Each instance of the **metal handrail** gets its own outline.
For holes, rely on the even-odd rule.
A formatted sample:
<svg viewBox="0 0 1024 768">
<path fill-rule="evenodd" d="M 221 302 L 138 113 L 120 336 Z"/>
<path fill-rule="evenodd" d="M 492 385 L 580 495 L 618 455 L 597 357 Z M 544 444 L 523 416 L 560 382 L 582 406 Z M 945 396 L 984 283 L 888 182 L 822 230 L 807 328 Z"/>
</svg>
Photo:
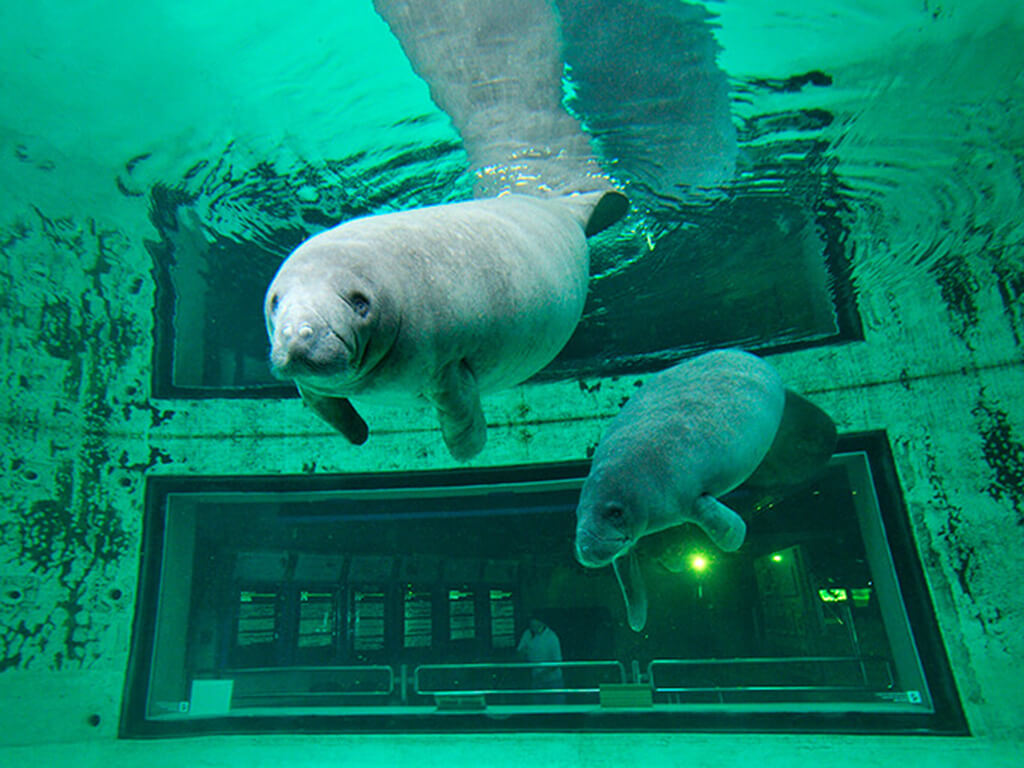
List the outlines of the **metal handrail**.
<svg viewBox="0 0 1024 768">
<path fill-rule="evenodd" d="M 386 672 L 388 681 L 386 689 L 380 688 L 370 691 L 291 691 L 244 694 L 245 698 L 260 698 L 290 696 L 326 697 L 333 696 L 388 696 L 394 691 L 395 683 L 395 677 L 393 667 L 386 665 L 346 665 L 344 666 L 288 666 L 244 668 L 232 669 L 223 671 L 233 676 L 240 674 L 258 674 L 304 672 L 353 672 L 357 673 L 374 672 Z"/>
<path fill-rule="evenodd" d="M 885 661 L 884 657 L 870 656 L 852 656 L 848 657 L 826 656 L 812 656 L 798 657 L 789 656 L 785 657 L 737 657 L 719 658 L 715 657 L 683 659 L 655 659 L 648 663 L 648 668 L 655 664 L 703 665 L 712 664 L 720 665 L 725 664 L 752 663 L 793 663 L 841 661 L 846 662 L 857 662 L 865 660 L 874 661 Z"/>
<path fill-rule="evenodd" d="M 863 690 L 861 686 L 849 685 L 815 686 L 802 685 L 692 686 L 659 686 L 655 679 L 655 669 L 667 666 L 718 666 L 751 664 L 844 663 L 883 662 L 887 680 L 886 690 L 893 690 L 895 682 L 889 661 L 881 657 L 854 657 L 806 656 L 802 657 L 758 657 L 683 659 L 654 659 L 647 664 L 647 678 L 653 690 L 661 693 L 714 692 L 721 693 L 787 691 L 822 691 Z M 469 695 L 547 693 L 598 693 L 600 687 L 524 688 L 481 688 L 477 689 L 423 688 L 420 673 L 444 670 L 456 671 L 555 668 L 559 669 L 594 668 L 616 669 L 619 683 L 627 682 L 626 666 L 619 660 L 590 660 L 553 662 L 484 662 L 417 665 L 413 671 L 413 692 L 417 695 Z M 245 694 L 245 698 L 269 698 L 287 696 L 327 697 L 336 696 L 388 696 L 395 690 L 395 671 L 389 665 L 346 665 L 341 666 L 293 666 L 240 668 L 222 671 L 227 675 L 308 672 L 383 673 L 387 675 L 387 687 L 368 691 L 318 691 L 314 692 L 290 691 Z"/>
<path fill-rule="evenodd" d="M 487 669 L 498 670 L 502 669 L 573 668 L 601 667 L 617 669 L 620 683 L 625 682 L 626 677 L 625 668 L 621 661 L 613 660 L 594 661 L 530 662 L 507 662 L 451 664 L 430 664 L 418 665 L 413 671 L 413 690 L 418 695 L 470 695 L 544 693 L 599 693 L 599 687 L 525 688 L 463 689 L 422 689 L 420 679 L 421 671 Z"/>
<path fill-rule="evenodd" d="M 862 690 L 867 688 L 866 677 L 864 686 L 851 685 L 843 686 L 789 686 L 785 685 L 767 686 L 715 686 L 693 687 L 661 687 L 656 684 L 654 676 L 655 666 L 695 666 L 757 664 L 815 663 L 828 662 L 855 663 L 862 664 L 866 661 L 876 661 L 883 662 L 887 680 L 886 690 L 890 690 L 896 685 L 888 659 L 874 656 L 862 657 L 806 656 L 804 657 L 755 657 L 692 659 L 656 659 L 649 662 L 647 669 L 648 678 L 653 689 L 660 692 L 723 692 L 768 691 L 815 691 Z"/>
</svg>

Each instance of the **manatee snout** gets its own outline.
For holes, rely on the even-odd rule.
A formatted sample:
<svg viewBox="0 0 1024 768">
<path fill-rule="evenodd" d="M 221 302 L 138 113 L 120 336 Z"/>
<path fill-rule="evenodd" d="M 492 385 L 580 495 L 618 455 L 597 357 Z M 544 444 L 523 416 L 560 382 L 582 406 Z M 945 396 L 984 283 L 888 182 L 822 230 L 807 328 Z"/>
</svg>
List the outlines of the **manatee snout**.
<svg viewBox="0 0 1024 768">
<path fill-rule="evenodd" d="M 585 567 L 596 568 L 605 566 L 611 563 L 617 553 L 622 550 L 620 546 L 610 546 L 608 542 L 596 538 L 589 534 L 577 534 L 575 546 L 575 555 L 578 562 Z"/>
<path fill-rule="evenodd" d="M 272 371 L 277 378 L 286 379 L 312 374 L 335 374 L 343 372 L 350 365 L 351 353 L 343 339 L 318 318 L 300 316 L 282 317 L 273 334 L 270 360 Z"/>
</svg>

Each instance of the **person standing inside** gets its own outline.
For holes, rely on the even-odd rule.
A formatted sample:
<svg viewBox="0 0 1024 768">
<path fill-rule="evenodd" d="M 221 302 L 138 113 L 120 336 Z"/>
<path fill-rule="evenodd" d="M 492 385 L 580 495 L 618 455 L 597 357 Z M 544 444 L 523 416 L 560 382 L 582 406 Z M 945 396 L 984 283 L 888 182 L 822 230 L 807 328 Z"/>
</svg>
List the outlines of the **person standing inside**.
<svg viewBox="0 0 1024 768">
<path fill-rule="evenodd" d="M 561 662 L 563 658 L 558 636 L 538 615 L 531 615 L 528 627 L 524 632 L 517 646 L 517 655 L 529 662 Z M 538 666 L 531 669 L 531 684 L 534 689 L 564 689 L 563 673 L 561 666 Z M 534 694 L 534 703 L 552 703 L 559 704 L 565 702 L 565 694 L 561 692 Z"/>
</svg>

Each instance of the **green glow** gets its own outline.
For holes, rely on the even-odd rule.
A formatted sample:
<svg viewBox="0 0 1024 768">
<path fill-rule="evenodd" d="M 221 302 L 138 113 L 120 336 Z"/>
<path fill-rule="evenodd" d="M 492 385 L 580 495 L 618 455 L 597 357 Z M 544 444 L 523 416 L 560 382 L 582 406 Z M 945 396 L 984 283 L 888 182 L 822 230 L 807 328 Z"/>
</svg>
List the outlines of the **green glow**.
<svg viewBox="0 0 1024 768">
<path fill-rule="evenodd" d="M 838 602 L 848 600 L 848 594 L 846 589 L 820 589 L 818 592 L 820 599 L 824 602 Z"/>
<path fill-rule="evenodd" d="M 856 588 L 851 590 L 852 596 L 854 603 L 857 607 L 862 607 L 867 605 L 870 601 L 872 591 L 870 587 L 864 588 Z"/>
<path fill-rule="evenodd" d="M 691 555 L 690 565 L 693 570 L 699 573 L 703 572 L 708 568 L 709 563 L 706 557 L 700 554 Z"/>
<path fill-rule="evenodd" d="M 778 563 L 778 562 L 782 562 L 783 558 L 781 554 L 773 554 L 771 557 L 772 561 Z"/>
</svg>

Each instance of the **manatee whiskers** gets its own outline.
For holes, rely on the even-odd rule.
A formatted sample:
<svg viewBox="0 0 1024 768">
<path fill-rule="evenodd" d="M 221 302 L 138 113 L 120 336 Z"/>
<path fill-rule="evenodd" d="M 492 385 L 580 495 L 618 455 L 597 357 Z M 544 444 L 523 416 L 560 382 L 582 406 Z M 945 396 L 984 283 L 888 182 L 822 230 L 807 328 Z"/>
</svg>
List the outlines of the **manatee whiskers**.
<svg viewBox="0 0 1024 768">
<path fill-rule="evenodd" d="M 599 567 L 608 564 L 632 546 L 633 542 L 630 538 L 623 536 L 609 538 L 596 536 L 587 530 L 578 535 L 575 545 L 576 560 L 586 567 Z"/>
</svg>

